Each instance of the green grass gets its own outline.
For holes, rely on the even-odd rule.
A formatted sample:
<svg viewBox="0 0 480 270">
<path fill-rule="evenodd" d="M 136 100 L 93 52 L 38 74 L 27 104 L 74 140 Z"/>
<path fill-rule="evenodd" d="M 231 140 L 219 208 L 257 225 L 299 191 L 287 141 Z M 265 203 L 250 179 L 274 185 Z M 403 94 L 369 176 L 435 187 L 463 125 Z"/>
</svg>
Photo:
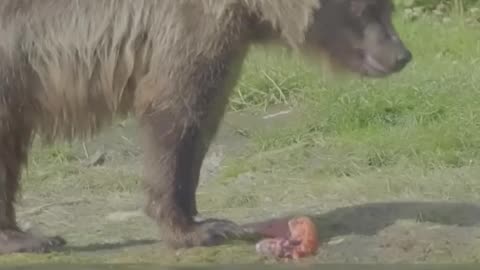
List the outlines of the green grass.
<svg viewBox="0 0 480 270">
<path fill-rule="evenodd" d="M 233 100 L 233 108 L 263 108 L 268 104 L 285 103 L 302 112 L 304 121 L 280 130 L 275 130 L 273 134 L 257 134 L 253 151 L 266 151 L 304 142 L 309 147 L 321 145 L 335 152 L 347 151 L 365 163 L 361 166 L 381 167 L 394 165 L 402 161 L 427 169 L 438 167 L 463 167 L 477 162 L 480 152 L 480 140 L 478 136 L 480 129 L 480 92 L 478 88 L 480 81 L 480 31 L 472 27 L 463 26 L 455 21 L 448 24 L 441 24 L 427 18 L 413 23 L 405 23 L 398 20 L 398 30 L 414 55 L 414 61 L 404 72 L 382 80 L 372 80 L 347 77 L 324 76 L 320 73 L 294 56 L 283 54 L 273 57 L 264 50 L 253 51 L 246 65 L 246 70 Z"/>
<path fill-rule="evenodd" d="M 362 79 L 349 76 L 332 76 L 317 69 L 294 55 L 290 55 L 282 51 L 254 50 L 247 61 L 244 75 L 233 100 L 233 109 L 260 110 L 274 104 L 284 104 L 291 107 L 301 115 L 297 120 L 274 130 L 255 132 L 247 153 L 240 158 L 230 159 L 218 180 L 222 183 L 232 182 L 234 187 L 238 178 L 253 173 L 257 175 L 256 181 L 264 182 L 253 185 L 258 198 L 268 197 L 272 205 L 286 203 L 290 205 L 297 199 L 307 205 L 331 200 L 335 202 L 403 199 L 479 199 L 480 182 L 476 181 L 473 172 L 478 171 L 480 156 L 480 95 L 480 31 L 455 19 L 446 25 L 428 17 L 412 23 L 397 20 L 398 30 L 414 55 L 414 60 L 406 70 L 387 79 L 377 80 Z M 285 189 L 292 195 L 284 198 L 268 195 Z M 284 96 L 288 102 L 281 101 Z"/>
</svg>

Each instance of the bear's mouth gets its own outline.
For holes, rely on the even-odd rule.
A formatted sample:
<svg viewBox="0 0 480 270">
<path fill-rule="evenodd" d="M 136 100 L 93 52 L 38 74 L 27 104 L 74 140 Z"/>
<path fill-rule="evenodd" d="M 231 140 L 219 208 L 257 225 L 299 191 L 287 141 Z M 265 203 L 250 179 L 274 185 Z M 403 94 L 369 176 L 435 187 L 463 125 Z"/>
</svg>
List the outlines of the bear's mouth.
<svg viewBox="0 0 480 270">
<path fill-rule="evenodd" d="M 362 59 L 363 65 L 362 63 L 363 68 L 366 72 L 368 75 L 376 77 L 383 77 L 388 75 L 392 73 L 393 71 L 382 64 L 369 54 L 365 54 L 363 60 Z"/>
<path fill-rule="evenodd" d="M 360 73 L 361 75 L 375 78 L 377 77 L 379 78 L 387 76 L 393 73 L 394 71 L 380 62 L 375 57 L 364 50 L 358 48 L 355 52 L 355 60 L 351 62 L 351 68 L 356 72 Z"/>
<path fill-rule="evenodd" d="M 380 78 L 388 76 L 397 71 L 393 68 L 383 64 L 371 54 L 365 50 L 360 48 L 350 49 L 343 48 L 343 50 L 339 50 L 339 48 L 337 48 L 330 53 L 330 61 L 333 66 L 339 67 L 339 68 L 362 76 L 374 78 Z"/>
</svg>

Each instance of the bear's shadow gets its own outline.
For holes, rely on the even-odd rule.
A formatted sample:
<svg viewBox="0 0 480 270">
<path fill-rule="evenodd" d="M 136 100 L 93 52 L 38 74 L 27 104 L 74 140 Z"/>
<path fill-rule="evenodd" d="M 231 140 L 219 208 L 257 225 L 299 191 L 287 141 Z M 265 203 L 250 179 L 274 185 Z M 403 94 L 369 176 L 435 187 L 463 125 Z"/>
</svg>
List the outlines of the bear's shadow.
<svg viewBox="0 0 480 270">
<path fill-rule="evenodd" d="M 441 202 L 387 202 L 383 203 L 370 203 L 348 207 L 338 208 L 324 214 L 313 216 L 323 240 L 324 241 L 337 236 L 349 234 L 374 235 L 399 220 L 415 220 L 419 222 L 427 222 L 445 225 L 468 226 L 475 226 L 480 224 L 480 205 L 469 203 Z"/>
</svg>

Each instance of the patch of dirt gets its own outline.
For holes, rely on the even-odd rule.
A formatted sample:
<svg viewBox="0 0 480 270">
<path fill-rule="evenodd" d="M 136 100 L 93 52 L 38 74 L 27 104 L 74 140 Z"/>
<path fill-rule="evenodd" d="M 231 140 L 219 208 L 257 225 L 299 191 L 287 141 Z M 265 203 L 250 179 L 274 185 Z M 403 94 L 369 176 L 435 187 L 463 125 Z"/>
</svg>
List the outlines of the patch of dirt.
<svg viewBox="0 0 480 270">
<path fill-rule="evenodd" d="M 356 263 L 433 262 L 476 262 L 480 253 L 480 208 L 472 204 L 460 204 L 445 202 L 405 202 L 354 204 L 343 207 L 333 204 L 322 208 L 319 201 L 318 209 L 311 207 L 304 213 L 314 216 L 319 228 L 322 244 L 319 254 L 310 260 L 323 263 Z M 104 194 L 63 190 L 53 190 L 49 193 L 39 193 L 32 189 L 25 191 L 24 198 L 19 206 L 19 218 L 23 227 L 47 234 L 60 234 L 68 240 L 68 254 L 78 256 L 107 257 L 129 253 L 133 261 L 141 261 L 145 254 L 163 261 L 161 237 L 156 226 L 142 213 L 143 195 L 140 191 L 111 191 Z M 219 183 L 212 183 L 226 158 L 238 155 L 248 142 L 248 130 L 262 127 L 271 128 L 265 121 L 282 125 L 289 120 L 290 112 L 281 110 L 266 117 L 254 117 L 236 114 L 228 116 L 219 135 L 207 157 L 201 175 L 200 193 L 208 192 L 209 187 Z M 88 165 L 107 171 L 112 168 L 133 171 L 141 178 L 141 151 L 136 143 L 135 124 L 126 122 L 121 125 L 104 132 L 87 145 L 75 145 L 77 153 L 93 152 L 98 154 L 85 154 Z M 255 208 L 238 216 L 228 209 L 209 210 L 219 216 L 234 217 L 241 221 L 267 219 L 266 214 L 281 215 L 295 209 L 293 205 L 290 209 L 276 209 L 276 212 L 267 209 Z M 185 255 L 197 252 L 201 256 L 193 262 L 222 262 L 222 256 L 231 256 L 212 248 L 188 251 Z M 253 246 L 242 246 L 244 254 L 255 256 Z M 215 255 L 205 255 L 205 250 L 218 251 Z"/>
</svg>

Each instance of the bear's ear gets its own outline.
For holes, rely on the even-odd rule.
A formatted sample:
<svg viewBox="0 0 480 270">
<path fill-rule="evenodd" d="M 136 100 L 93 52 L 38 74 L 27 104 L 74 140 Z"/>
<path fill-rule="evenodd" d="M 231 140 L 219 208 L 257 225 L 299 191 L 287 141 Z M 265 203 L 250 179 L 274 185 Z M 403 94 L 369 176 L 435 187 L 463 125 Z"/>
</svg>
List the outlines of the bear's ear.
<svg viewBox="0 0 480 270">
<path fill-rule="evenodd" d="M 362 16 L 365 11 L 372 3 L 372 1 L 368 0 L 351 0 L 350 3 L 351 12 L 356 16 Z"/>
</svg>

